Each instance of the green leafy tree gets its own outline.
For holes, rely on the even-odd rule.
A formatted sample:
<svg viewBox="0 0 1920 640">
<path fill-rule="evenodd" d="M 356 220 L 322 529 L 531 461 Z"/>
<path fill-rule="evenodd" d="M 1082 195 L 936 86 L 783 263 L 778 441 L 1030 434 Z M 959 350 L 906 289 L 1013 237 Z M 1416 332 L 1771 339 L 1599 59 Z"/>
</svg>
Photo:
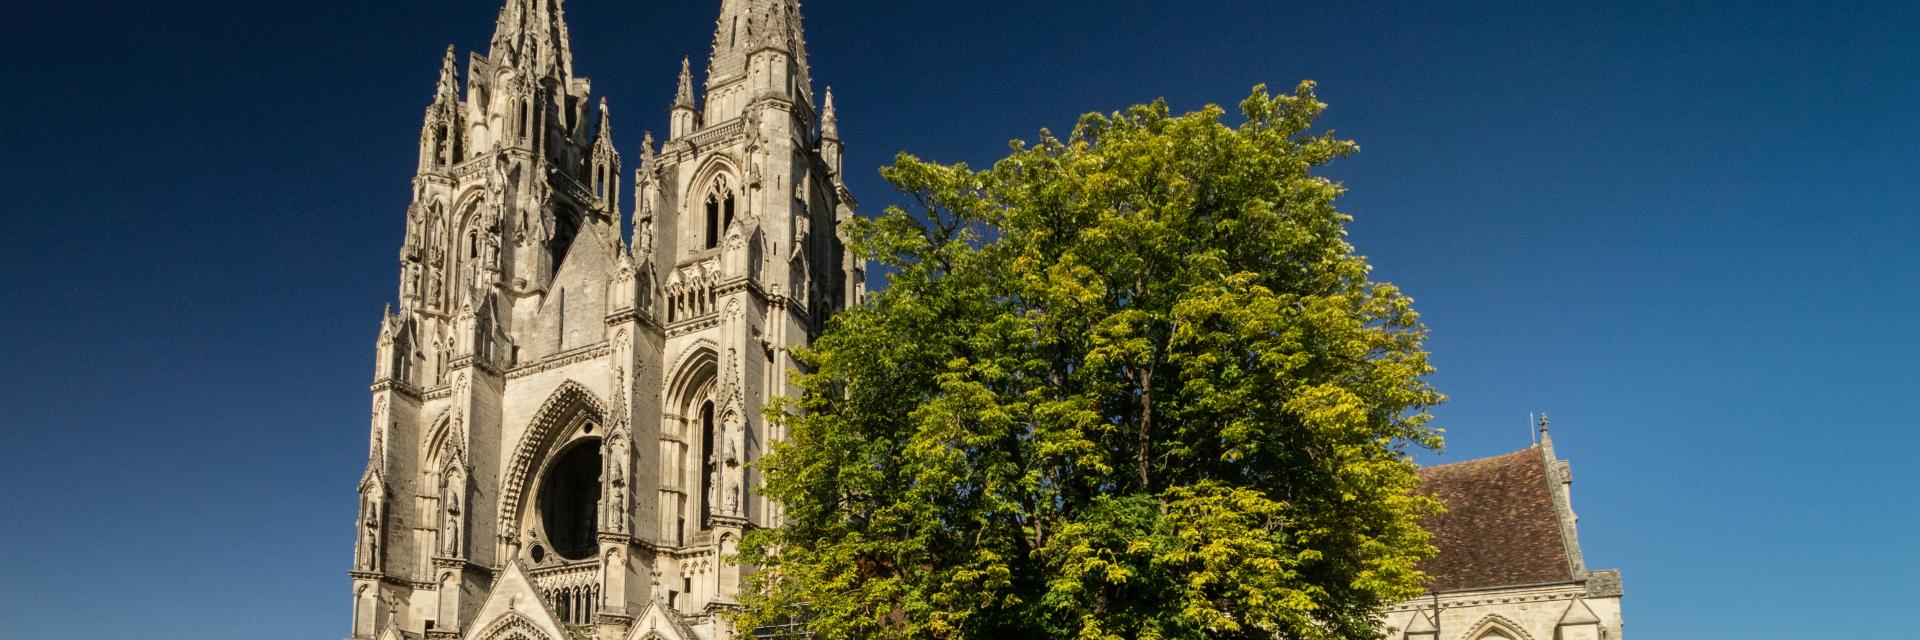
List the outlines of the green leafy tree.
<svg viewBox="0 0 1920 640">
<path fill-rule="evenodd" d="M 920 206 L 853 223 L 854 251 L 891 271 L 889 286 L 837 318 L 803 359 L 802 396 L 776 403 L 769 413 L 789 434 L 763 461 L 767 494 L 782 504 L 784 526 L 749 534 L 739 561 L 765 567 L 750 580 L 736 624 L 749 629 L 798 619 L 816 638 L 1296 638 L 1375 638 L 1380 606 L 1419 594 L 1423 578 L 1414 565 L 1433 553 L 1419 520 L 1435 506 L 1420 495 L 1406 449 L 1440 444 L 1426 410 L 1444 399 L 1423 380 L 1431 370 L 1412 302 L 1392 285 L 1368 280 L 1369 267 L 1344 238 L 1347 216 L 1333 206 L 1343 187 L 1312 171 L 1357 150 L 1355 143 L 1310 130 L 1325 107 L 1305 82 L 1291 95 L 1271 95 L 1261 86 L 1241 106 L 1245 122 L 1230 127 L 1218 106 L 1175 117 L 1162 101 L 1108 116 L 1086 115 L 1065 141 L 1045 133 L 985 171 L 928 163 L 904 154 L 882 174 Z"/>
</svg>

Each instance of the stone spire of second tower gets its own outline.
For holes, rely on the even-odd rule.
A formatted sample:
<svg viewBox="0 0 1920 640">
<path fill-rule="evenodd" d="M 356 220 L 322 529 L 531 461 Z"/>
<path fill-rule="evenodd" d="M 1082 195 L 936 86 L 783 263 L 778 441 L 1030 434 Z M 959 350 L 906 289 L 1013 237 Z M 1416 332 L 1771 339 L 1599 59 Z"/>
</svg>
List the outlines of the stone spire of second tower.
<svg viewBox="0 0 1920 640">
<path fill-rule="evenodd" d="M 505 64 L 566 80 L 572 78 L 573 70 L 569 35 L 565 20 L 563 0 L 508 0 L 499 15 L 489 54 L 496 64 Z"/>
<path fill-rule="evenodd" d="M 706 84 L 710 90 L 748 73 L 753 54 L 767 49 L 789 55 L 800 93 L 810 95 L 808 63 L 799 0 L 723 0 L 710 55 Z"/>
</svg>

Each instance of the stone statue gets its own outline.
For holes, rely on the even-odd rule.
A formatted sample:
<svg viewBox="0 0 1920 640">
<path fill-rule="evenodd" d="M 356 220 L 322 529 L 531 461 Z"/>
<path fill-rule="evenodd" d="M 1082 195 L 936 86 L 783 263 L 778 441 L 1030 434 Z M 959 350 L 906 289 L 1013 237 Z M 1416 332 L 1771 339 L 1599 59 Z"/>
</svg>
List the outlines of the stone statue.
<svg viewBox="0 0 1920 640">
<path fill-rule="evenodd" d="M 721 480 L 720 465 L 716 464 L 710 464 L 707 483 L 707 497 L 706 502 L 710 510 L 717 510 L 720 506 L 720 486 Z"/>
<path fill-rule="evenodd" d="M 741 416 L 737 411 L 729 411 L 723 420 L 721 437 L 722 441 L 721 461 L 724 465 L 720 469 L 724 477 L 724 512 L 731 515 L 740 515 L 741 461 L 741 450 L 740 435 L 742 431 Z"/>
<path fill-rule="evenodd" d="M 420 271 L 418 264 L 409 261 L 403 273 L 403 290 L 402 294 L 403 298 L 410 299 L 418 297 L 418 280 Z"/>
<path fill-rule="evenodd" d="M 612 401 L 613 411 L 617 414 L 625 414 L 625 391 L 627 385 L 625 381 L 625 369 L 617 364 L 614 368 L 613 403 Z M 624 341 L 625 337 L 624 332 L 621 337 L 617 342 Z"/>
<path fill-rule="evenodd" d="M 378 555 L 380 521 L 379 506 L 377 499 L 368 496 L 365 500 L 363 523 L 361 569 L 367 571 L 375 571 L 378 567 L 377 561 Z"/>
<path fill-rule="evenodd" d="M 459 557 L 462 545 L 460 540 L 461 512 L 459 489 L 456 482 L 448 481 L 445 494 L 443 499 L 445 516 L 442 533 L 446 557 Z"/>
<path fill-rule="evenodd" d="M 610 473 L 611 496 L 608 505 L 608 520 L 611 530 L 615 532 L 625 532 L 626 490 L 625 457 L 621 447 L 616 447 Z"/>
<path fill-rule="evenodd" d="M 643 258 L 652 256 L 654 248 L 653 218 L 649 207 L 643 216 L 639 217 L 635 232 L 635 243 L 639 248 L 639 253 Z"/>
<path fill-rule="evenodd" d="M 430 306 L 438 307 L 442 298 L 443 288 L 443 279 L 438 270 L 433 270 L 429 275 L 429 297 L 428 302 Z"/>
</svg>

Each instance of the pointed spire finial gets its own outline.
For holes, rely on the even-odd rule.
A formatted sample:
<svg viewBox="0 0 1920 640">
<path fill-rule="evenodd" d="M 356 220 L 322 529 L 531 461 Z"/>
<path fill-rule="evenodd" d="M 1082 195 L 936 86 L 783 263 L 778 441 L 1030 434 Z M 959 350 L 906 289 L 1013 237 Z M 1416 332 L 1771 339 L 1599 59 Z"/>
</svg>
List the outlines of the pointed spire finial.
<svg viewBox="0 0 1920 640">
<path fill-rule="evenodd" d="M 839 140 L 837 118 L 832 89 L 829 85 L 826 89 L 821 124 L 822 138 L 828 140 Z"/>
<path fill-rule="evenodd" d="M 604 96 L 599 99 L 598 110 L 597 135 L 598 140 L 605 141 L 610 140 L 611 134 L 611 126 L 610 113 L 607 100 Z"/>
<path fill-rule="evenodd" d="M 455 45 L 449 44 L 444 55 L 442 68 L 440 74 L 437 90 L 437 97 L 457 99 L 459 84 Z"/>
<path fill-rule="evenodd" d="M 492 42 L 492 50 L 489 57 L 498 63 L 504 62 L 539 75 L 548 75 L 565 80 L 573 76 L 570 38 L 564 16 L 563 3 L 557 0 L 507 0 L 501 11 Z"/>
<path fill-rule="evenodd" d="M 681 108 L 694 109 L 694 104 L 691 69 L 689 57 L 683 57 L 682 67 L 680 72 L 674 107 Z"/>
</svg>

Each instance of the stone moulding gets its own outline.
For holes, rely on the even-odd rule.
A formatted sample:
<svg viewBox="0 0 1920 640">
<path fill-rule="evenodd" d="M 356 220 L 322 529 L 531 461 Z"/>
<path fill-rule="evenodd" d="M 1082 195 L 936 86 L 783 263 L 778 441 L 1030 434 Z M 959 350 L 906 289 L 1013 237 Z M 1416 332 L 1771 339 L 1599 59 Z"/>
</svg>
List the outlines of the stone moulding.
<svg viewBox="0 0 1920 640">
<path fill-rule="evenodd" d="M 533 623 L 523 616 L 516 613 L 508 613 L 476 636 L 481 640 L 559 640 L 550 638 Z"/>
<path fill-rule="evenodd" d="M 1513 603 L 1562 601 L 1576 599 L 1587 595 L 1586 588 L 1578 583 L 1563 583 L 1499 590 L 1471 590 L 1439 593 L 1441 608 L 1462 608 Z M 1414 600 L 1398 603 L 1387 610 L 1394 613 L 1418 610 L 1429 610 L 1432 606 L 1431 594 Z"/>
<path fill-rule="evenodd" d="M 516 448 L 510 465 L 503 477 L 505 481 L 501 494 L 498 516 L 502 531 L 511 532 L 519 529 L 518 515 L 532 465 L 548 445 L 559 425 L 581 412 L 588 412 L 593 419 L 604 420 L 608 413 L 605 403 L 584 386 L 574 380 L 567 380 L 556 389 L 535 415 L 534 420 Z M 583 360 L 602 355 L 582 354 Z"/>
<path fill-rule="evenodd" d="M 1498 630 L 1502 633 L 1517 640 L 1534 640 L 1533 636 L 1525 631 L 1524 627 L 1505 617 L 1498 614 L 1489 614 L 1474 625 L 1473 630 L 1462 637 L 1469 638 L 1477 638 L 1493 630 Z"/>
</svg>

